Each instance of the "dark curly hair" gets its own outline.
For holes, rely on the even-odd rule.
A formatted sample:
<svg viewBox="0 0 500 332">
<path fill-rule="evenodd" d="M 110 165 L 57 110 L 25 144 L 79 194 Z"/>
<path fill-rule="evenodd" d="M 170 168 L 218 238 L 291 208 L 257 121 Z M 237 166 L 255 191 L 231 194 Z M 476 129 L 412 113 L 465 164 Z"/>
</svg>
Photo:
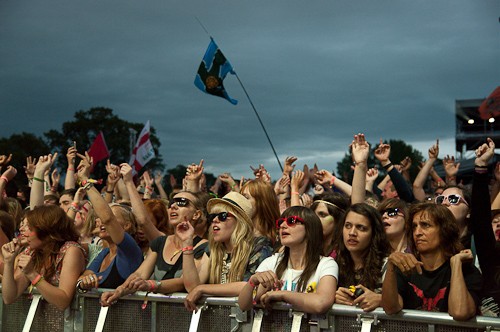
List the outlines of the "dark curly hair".
<svg viewBox="0 0 500 332">
<path fill-rule="evenodd" d="M 339 266 L 339 286 L 346 287 L 359 283 L 372 290 L 377 289 L 380 285 L 382 274 L 382 268 L 384 259 L 388 256 L 390 247 L 384 230 L 380 215 L 375 208 L 365 203 L 358 203 L 352 205 L 346 212 L 345 216 L 338 225 L 335 236 L 336 236 L 335 242 L 338 249 L 336 260 Z M 356 270 L 351 254 L 344 244 L 343 233 L 343 229 L 346 221 L 350 213 L 355 213 L 363 216 L 369 220 L 372 232 L 370 243 L 364 254 L 364 265 L 362 269 Z M 362 277 L 358 281 L 356 278 L 356 273 Z"/>
</svg>

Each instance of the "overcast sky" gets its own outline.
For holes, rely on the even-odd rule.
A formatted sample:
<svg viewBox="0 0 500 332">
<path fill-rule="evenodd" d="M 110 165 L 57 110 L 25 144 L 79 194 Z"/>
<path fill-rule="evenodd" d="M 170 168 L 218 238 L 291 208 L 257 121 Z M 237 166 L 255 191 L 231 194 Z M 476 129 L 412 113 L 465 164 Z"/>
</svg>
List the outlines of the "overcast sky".
<svg viewBox="0 0 500 332">
<path fill-rule="evenodd" d="M 500 83 L 500 0 L 406 1 L 366 0 L 206 1 L 127 0 L 99 1 L 25 1 L 3 0 L 0 5 L 0 136 L 5 137 L 25 131 L 41 135 L 51 129 L 61 130 L 62 122 L 73 120 L 74 112 L 100 106 L 109 107 L 122 119 L 133 122 L 150 121 L 161 141 L 160 151 L 168 168 L 205 159 L 205 170 L 217 174 L 228 171 L 236 177 L 252 175 L 249 166 L 264 163 L 275 180 L 280 174 L 279 167 L 261 127 L 237 79 L 229 74 L 224 83 L 229 95 L 240 102 L 236 107 L 223 99 L 202 93 L 193 84 L 195 74 L 209 42 L 209 37 L 197 21 L 196 17 L 203 23 L 238 73 L 262 119 L 282 162 L 287 155 L 297 155 L 299 167 L 316 162 L 320 168 L 333 169 L 346 152 L 354 133 L 364 132 L 370 142 L 375 143 L 381 138 L 404 140 L 427 155 L 427 149 L 437 137 L 441 143 L 441 155 L 454 153 L 455 99 L 486 98 Z"/>
</svg>

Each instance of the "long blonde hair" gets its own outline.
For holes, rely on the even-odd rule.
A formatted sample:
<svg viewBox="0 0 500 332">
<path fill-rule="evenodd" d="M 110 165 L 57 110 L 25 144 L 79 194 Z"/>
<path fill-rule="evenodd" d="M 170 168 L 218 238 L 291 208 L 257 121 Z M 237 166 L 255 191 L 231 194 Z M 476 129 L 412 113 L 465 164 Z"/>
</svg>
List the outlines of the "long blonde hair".
<svg viewBox="0 0 500 332">
<path fill-rule="evenodd" d="M 254 239 L 253 226 L 249 218 L 242 217 L 242 212 L 228 204 L 221 203 L 213 206 L 210 212 L 212 213 L 229 212 L 236 216 L 237 224 L 231 236 L 231 241 L 233 248 L 231 255 L 231 266 L 226 281 L 233 282 L 242 281 L 245 272 L 249 262 L 249 258 L 253 247 Z M 212 228 L 210 228 L 209 238 L 210 256 L 210 274 L 209 283 L 214 284 L 221 284 L 222 274 L 222 264 L 226 251 L 223 243 L 214 241 L 212 233 Z"/>
</svg>

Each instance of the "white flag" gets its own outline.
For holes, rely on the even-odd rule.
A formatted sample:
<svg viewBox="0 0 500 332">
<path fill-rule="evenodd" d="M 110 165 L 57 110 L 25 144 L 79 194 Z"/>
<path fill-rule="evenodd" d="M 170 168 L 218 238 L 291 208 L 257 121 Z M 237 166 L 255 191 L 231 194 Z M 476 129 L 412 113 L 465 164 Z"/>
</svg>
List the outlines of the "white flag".
<svg viewBox="0 0 500 332">
<path fill-rule="evenodd" d="M 129 163 L 132 167 L 133 175 L 136 175 L 142 168 L 146 163 L 155 157 L 155 153 L 152 145 L 150 141 L 150 124 L 149 119 L 146 124 L 142 130 L 139 136 L 136 144 L 133 150 L 131 158 Z"/>
</svg>

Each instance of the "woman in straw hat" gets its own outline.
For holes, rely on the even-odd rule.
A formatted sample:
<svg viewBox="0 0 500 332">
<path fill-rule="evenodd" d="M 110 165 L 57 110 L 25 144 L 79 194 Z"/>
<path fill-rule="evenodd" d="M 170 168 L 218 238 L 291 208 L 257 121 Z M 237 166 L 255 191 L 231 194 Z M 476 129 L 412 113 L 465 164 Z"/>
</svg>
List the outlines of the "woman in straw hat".
<svg viewBox="0 0 500 332">
<path fill-rule="evenodd" d="M 210 214 L 209 243 L 210 253 L 204 254 L 199 271 L 195 265 L 193 255 L 193 239 L 194 229 L 189 222 L 183 222 L 177 225 L 179 236 L 183 241 L 183 275 L 184 285 L 189 294 L 186 298 L 185 305 L 188 310 L 196 310 L 196 301 L 203 295 L 228 296 L 237 296 L 242 288 L 261 262 L 271 254 L 272 248 L 266 244 L 268 240 L 264 237 L 255 237 L 251 217 L 252 213 L 252 206 L 249 200 L 237 192 L 230 192 L 222 198 L 215 198 L 210 200 L 207 205 L 207 209 Z"/>
<path fill-rule="evenodd" d="M 276 221 L 281 242 L 284 247 L 283 251 L 275 254 L 263 261 L 255 273 L 245 285 L 239 295 L 239 305 L 242 310 L 248 310 L 252 308 L 252 304 L 260 303 L 266 306 L 278 301 L 290 303 L 298 310 L 314 314 L 320 314 L 329 310 L 335 301 L 335 292 L 337 287 L 338 265 L 331 257 L 325 257 L 321 254 L 323 249 L 322 243 L 323 233 L 321 221 L 312 209 L 300 206 L 293 206 L 284 211 L 281 218 Z"/>
</svg>

